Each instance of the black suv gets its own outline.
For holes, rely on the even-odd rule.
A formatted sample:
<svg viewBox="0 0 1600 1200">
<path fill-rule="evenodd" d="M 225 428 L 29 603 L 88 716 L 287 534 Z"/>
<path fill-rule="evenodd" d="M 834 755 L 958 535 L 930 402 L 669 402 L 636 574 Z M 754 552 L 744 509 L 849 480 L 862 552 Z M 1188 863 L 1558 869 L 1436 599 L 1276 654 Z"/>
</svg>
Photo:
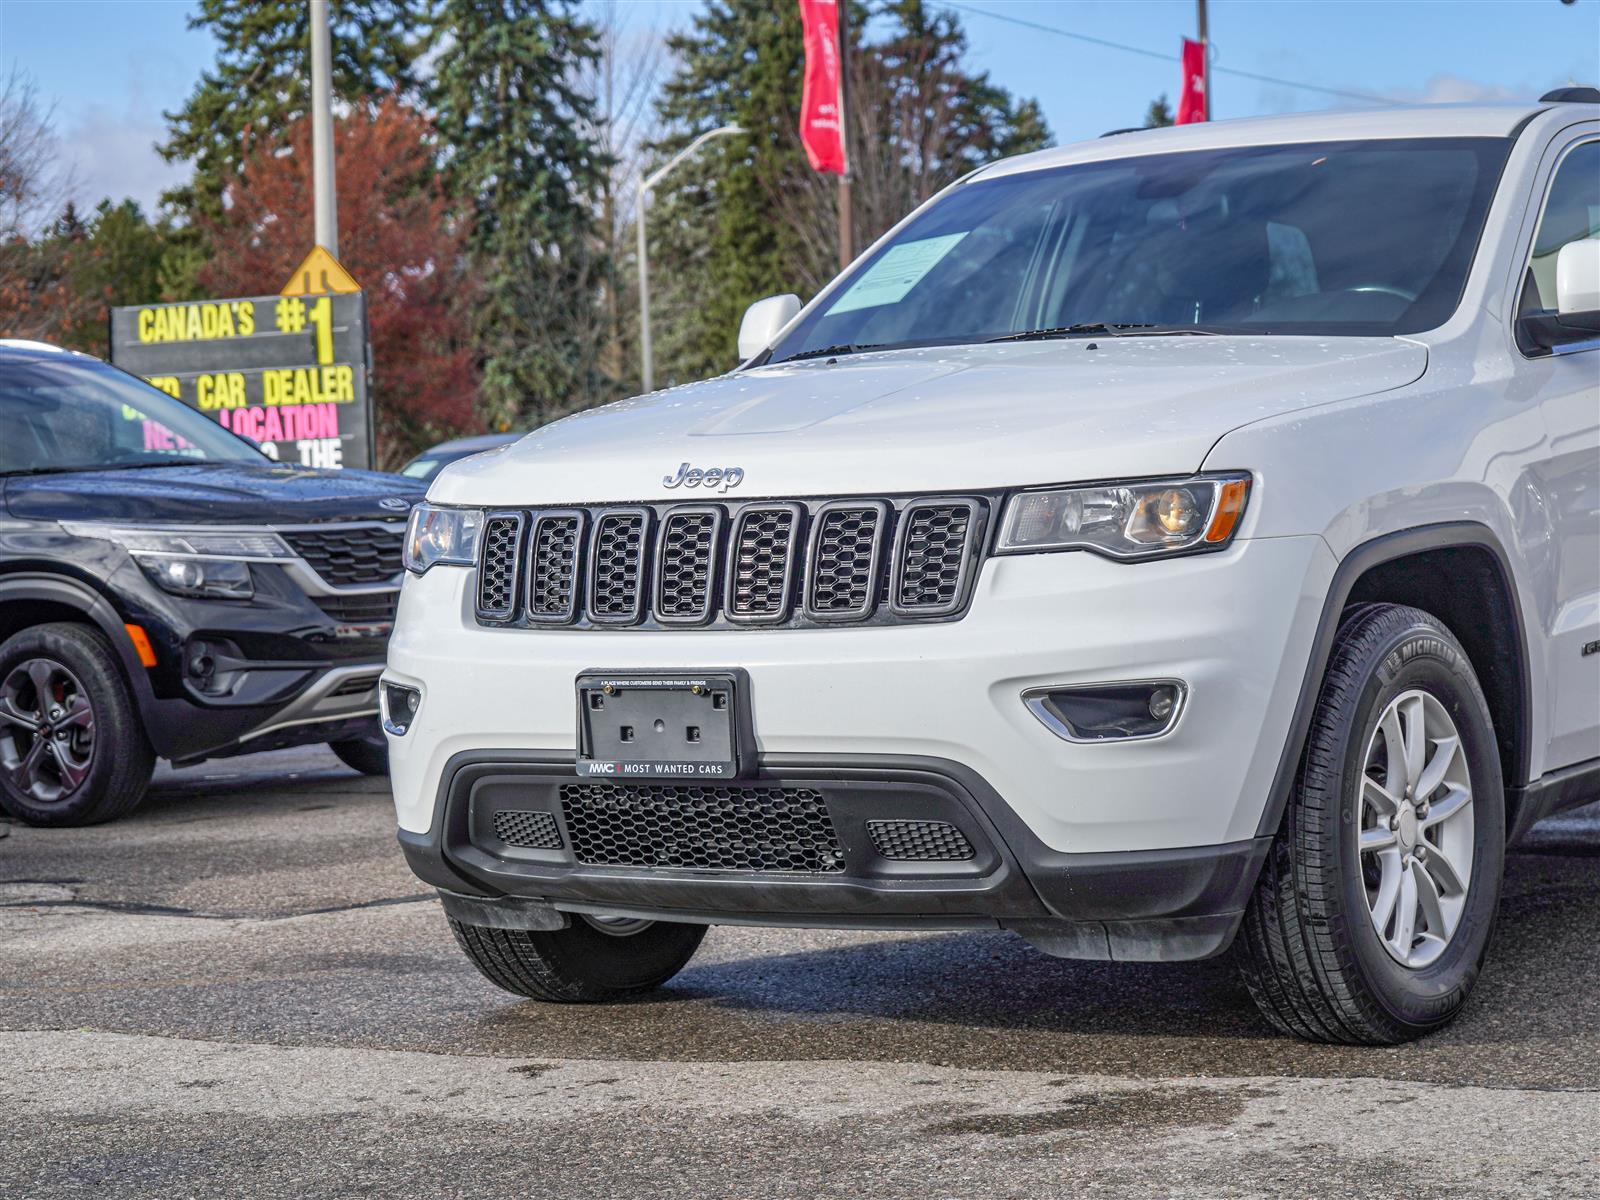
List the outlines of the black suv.
<svg viewBox="0 0 1600 1200">
<path fill-rule="evenodd" d="M 387 770 L 376 691 L 398 595 L 402 542 L 409 511 L 425 490 L 413 481 L 373 472 L 315 470 L 276 463 L 251 444 L 142 381 L 91 357 L 33 344 L 0 341 L 0 809 L 31 824 L 81 825 L 125 815 L 143 798 L 156 756 L 179 762 L 326 741 L 347 764 L 370 774 Z"/>
</svg>

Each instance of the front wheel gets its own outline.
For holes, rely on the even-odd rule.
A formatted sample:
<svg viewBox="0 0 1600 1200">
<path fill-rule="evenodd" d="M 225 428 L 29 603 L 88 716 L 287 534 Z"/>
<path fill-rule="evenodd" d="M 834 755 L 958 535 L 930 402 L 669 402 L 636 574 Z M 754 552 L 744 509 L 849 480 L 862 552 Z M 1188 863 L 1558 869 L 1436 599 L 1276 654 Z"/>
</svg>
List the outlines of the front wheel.
<svg viewBox="0 0 1600 1200">
<path fill-rule="evenodd" d="M 706 925 L 574 915 L 567 928 L 553 931 L 524 931 L 469 925 L 449 917 L 451 929 L 462 950 L 487 979 L 509 992 L 539 1000 L 570 1003 L 596 1003 L 619 1000 L 659 987 L 685 967 L 706 934 Z"/>
<path fill-rule="evenodd" d="M 1504 809 L 1501 770 L 1489 710 L 1470 663 L 1455 637 L 1434 617 L 1410 607 L 1365 604 L 1346 615 L 1323 683 L 1293 794 L 1246 915 L 1238 946 L 1244 980 L 1263 1013 L 1278 1029 L 1315 1041 L 1389 1045 L 1419 1036 L 1450 1021 L 1465 1003 L 1487 954 L 1497 912 L 1504 860 Z"/>
<path fill-rule="evenodd" d="M 29 825 L 62 827 L 91 825 L 125 815 L 140 803 L 151 779 L 155 758 L 110 645 L 97 630 L 71 623 L 50 623 L 23 630 L 0 645 L 0 809 Z"/>
</svg>

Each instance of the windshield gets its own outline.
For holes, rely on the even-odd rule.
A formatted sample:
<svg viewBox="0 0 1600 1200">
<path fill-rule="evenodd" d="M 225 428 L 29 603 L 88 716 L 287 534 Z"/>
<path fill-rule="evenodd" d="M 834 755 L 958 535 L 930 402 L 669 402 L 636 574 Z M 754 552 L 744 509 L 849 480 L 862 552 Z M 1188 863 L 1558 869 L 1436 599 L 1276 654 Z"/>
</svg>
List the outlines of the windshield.
<svg viewBox="0 0 1600 1200">
<path fill-rule="evenodd" d="M 272 461 L 206 417 L 133 376 L 96 360 L 65 357 L 0 363 L 0 474 L 40 473 L 213 462 L 264 464 Z"/>
<path fill-rule="evenodd" d="M 769 362 L 823 351 L 984 341 L 1031 331 L 1075 332 L 1078 325 L 1136 325 L 1247 333 L 1389 335 L 1421 331 L 1442 324 L 1458 303 L 1488 205 L 1510 144 L 1508 139 L 1422 139 L 1261 146 L 1142 156 L 1035 171 L 960 186 L 919 216 L 857 268 L 773 349 Z"/>
</svg>

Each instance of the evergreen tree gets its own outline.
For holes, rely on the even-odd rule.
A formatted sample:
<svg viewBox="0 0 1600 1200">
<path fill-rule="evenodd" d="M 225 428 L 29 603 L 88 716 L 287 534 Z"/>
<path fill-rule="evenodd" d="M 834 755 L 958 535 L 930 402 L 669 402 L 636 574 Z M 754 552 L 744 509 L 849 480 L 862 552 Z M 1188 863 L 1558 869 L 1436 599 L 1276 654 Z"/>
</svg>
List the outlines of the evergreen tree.
<svg viewBox="0 0 1600 1200">
<path fill-rule="evenodd" d="M 1174 124 L 1174 116 L 1166 95 L 1164 92 L 1149 105 L 1144 122 L 1144 128 L 1168 127 Z"/>
<path fill-rule="evenodd" d="M 470 258 L 479 286 L 471 330 L 482 364 L 480 412 L 492 429 L 545 420 L 612 395 L 597 366 L 602 351 L 595 312 L 602 299 L 607 269 L 596 231 L 597 205 L 607 163 L 596 139 L 594 101 L 576 82 L 592 67 L 598 51 L 594 28 L 576 15 L 571 0 L 439 0 L 433 36 L 438 55 L 429 95 L 445 150 L 444 165 L 450 192 L 471 217 Z"/>
<path fill-rule="evenodd" d="M 184 216 L 219 217 L 223 190 L 236 176 L 253 143 L 276 134 L 309 109 L 309 7 L 305 0 L 199 0 L 198 13 L 190 18 L 190 28 L 208 29 L 219 42 L 216 60 L 179 111 L 166 114 L 170 138 L 158 149 L 167 161 L 190 160 L 194 169 L 192 179 L 163 198 Z M 351 102 L 386 92 L 403 92 L 412 86 L 426 0 L 331 0 L 332 86 L 335 99 Z"/>
</svg>

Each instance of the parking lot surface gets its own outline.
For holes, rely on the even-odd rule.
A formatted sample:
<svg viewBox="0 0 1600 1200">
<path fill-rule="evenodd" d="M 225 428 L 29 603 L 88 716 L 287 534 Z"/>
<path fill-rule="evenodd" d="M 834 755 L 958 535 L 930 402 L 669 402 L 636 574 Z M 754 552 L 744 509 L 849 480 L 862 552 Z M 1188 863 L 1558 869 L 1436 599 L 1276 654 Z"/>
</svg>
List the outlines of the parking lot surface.
<svg viewBox="0 0 1600 1200">
<path fill-rule="evenodd" d="M 11 827 L 0 850 L 0 1195 L 158 1197 L 199 1195 L 493 1197 L 1583 1196 L 1600 1194 L 1600 808 L 1551 821 L 1511 857 L 1499 937 L 1473 1002 L 1455 1027 L 1412 1046 L 1382 1050 L 1315 1047 L 1271 1034 L 1224 961 L 1155 967 L 1052 961 L 1006 933 L 920 934 L 714 929 L 692 966 L 654 999 L 599 1009 L 522 1002 L 483 981 L 454 947 L 436 899 L 409 875 L 395 845 L 386 784 L 357 776 L 317 750 L 163 770 L 144 808 L 119 824 L 69 832 Z"/>
</svg>

